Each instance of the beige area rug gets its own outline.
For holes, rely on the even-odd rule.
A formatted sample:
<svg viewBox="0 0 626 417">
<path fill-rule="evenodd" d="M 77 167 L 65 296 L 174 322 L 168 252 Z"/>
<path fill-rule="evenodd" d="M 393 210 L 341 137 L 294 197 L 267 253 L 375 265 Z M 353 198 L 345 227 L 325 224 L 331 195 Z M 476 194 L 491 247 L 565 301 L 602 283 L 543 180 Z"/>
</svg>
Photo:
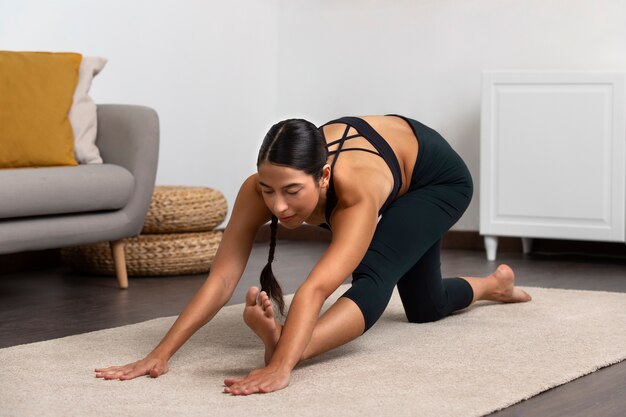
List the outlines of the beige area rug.
<svg viewBox="0 0 626 417">
<path fill-rule="evenodd" d="M 170 372 L 157 380 L 145 377 L 126 382 L 97 380 L 92 372 L 95 367 L 125 363 L 140 358 L 158 342 L 173 322 L 174 316 L 132 325 L 0 350 L 0 416 L 92 416 L 115 415 L 152 416 L 435 416 L 479 416 L 507 406 L 626 358 L 626 294 L 537 288 L 526 288 L 535 297 L 532 303 L 510 305 L 482 303 L 433 324 L 407 324 L 397 293 L 381 319 L 367 334 L 352 343 L 302 365 L 294 371 L 291 386 L 272 394 L 237 397 L 222 394 L 222 379 L 241 375 L 263 363 L 261 344 L 241 320 L 242 305 L 226 307 L 185 345 L 170 362 Z"/>
</svg>

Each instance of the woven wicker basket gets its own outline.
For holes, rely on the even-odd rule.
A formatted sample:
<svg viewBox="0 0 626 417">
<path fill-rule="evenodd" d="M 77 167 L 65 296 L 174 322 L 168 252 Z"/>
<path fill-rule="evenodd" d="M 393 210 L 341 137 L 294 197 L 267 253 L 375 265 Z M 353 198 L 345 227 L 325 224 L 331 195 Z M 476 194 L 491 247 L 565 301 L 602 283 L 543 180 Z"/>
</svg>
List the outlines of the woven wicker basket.
<svg viewBox="0 0 626 417">
<path fill-rule="evenodd" d="M 222 231 L 210 231 L 212 232 L 151 235 L 142 235 L 132 238 L 124 239 L 127 271 L 129 276 L 151 276 L 195 274 L 208 272 L 222 237 Z M 108 275 L 115 275 L 115 269 L 110 248 L 108 243 L 99 243 L 62 249 L 61 254 L 63 259 L 76 270 L 84 272 Z"/>
<path fill-rule="evenodd" d="M 202 232 L 211 231 L 225 219 L 227 212 L 227 202 L 222 193 L 217 190 L 205 187 L 173 186 L 156 186 L 141 234 L 181 233 L 186 232 Z"/>
</svg>

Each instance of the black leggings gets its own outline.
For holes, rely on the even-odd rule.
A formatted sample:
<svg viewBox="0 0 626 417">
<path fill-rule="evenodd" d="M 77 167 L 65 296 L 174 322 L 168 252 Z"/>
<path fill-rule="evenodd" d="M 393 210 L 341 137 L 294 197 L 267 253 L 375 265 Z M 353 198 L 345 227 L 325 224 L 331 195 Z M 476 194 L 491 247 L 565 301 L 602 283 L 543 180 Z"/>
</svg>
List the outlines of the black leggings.
<svg viewBox="0 0 626 417">
<path fill-rule="evenodd" d="M 389 302 L 394 286 L 397 286 L 408 321 L 417 323 L 435 321 L 471 304 L 474 292 L 468 282 L 460 278 L 442 278 L 440 268 L 440 242 L 443 234 L 455 224 L 469 205 L 473 191 L 472 178 L 465 164 L 459 156 L 437 132 L 412 119 L 404 118 L 410 125 L 418 139 L 419 149 L 408 192 L 393 202 L 382 215 L 365 256 L 352 275 L 352 286 L 343 296 L 353 300 L 363 313 L 366 331 L 379 319 Z"/>
</svg>

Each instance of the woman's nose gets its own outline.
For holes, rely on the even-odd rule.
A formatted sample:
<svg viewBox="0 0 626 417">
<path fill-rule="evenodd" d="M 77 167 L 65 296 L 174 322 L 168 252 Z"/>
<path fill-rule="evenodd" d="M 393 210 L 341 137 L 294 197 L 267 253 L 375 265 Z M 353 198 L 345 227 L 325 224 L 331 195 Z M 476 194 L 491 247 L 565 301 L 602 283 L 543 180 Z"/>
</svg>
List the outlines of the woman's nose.
<svg viewBox="0 0 626 417">
<path fill-rule="evenodd" d="M 277 213 L 281 213 L 287 210 L 288 209 L 288 205 L 287 205 L 285 200 L 279 197 L 277 197 L 274 202 L 274 212 Z"/>
</svg>

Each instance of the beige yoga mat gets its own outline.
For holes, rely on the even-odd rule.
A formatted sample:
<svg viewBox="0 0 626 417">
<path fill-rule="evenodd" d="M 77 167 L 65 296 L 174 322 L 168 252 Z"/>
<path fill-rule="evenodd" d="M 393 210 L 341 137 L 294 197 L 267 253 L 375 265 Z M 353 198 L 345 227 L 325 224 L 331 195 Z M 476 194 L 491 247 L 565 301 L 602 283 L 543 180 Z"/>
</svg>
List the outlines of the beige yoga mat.
<svg viewBox="0 0 626 417">
<path fill-rule="evenodd" d="M 534 298 L 531 303 L 519 304 L 480 303 L 436 323 L 408 324 L 396 292 L 384 315 L 370 331 L 352 343 L 307 362 L 295 370 L 289 388 L 271 394 L 236 397 L 222 393 L 222 379 L 241 375 L 262 364 L 262 345 L 241 320 L 243 305 L 226 307 L 185 345 L 170 362 L 170 372 L 157 380 L 146 377 L 124 382 L 96 379 L 92 370 L 96 367 L 134 361 L 150 351 L 174 321 L 174 317 L 163 318 L 132 325 L 0 350 L 0 416 L 96 416 L 119 415 L 146 416 L 395 416 L 479 416 L 515 403 L 626 358 L 626 294 L 537 288 L 526 288 Z"/>
</svg>

